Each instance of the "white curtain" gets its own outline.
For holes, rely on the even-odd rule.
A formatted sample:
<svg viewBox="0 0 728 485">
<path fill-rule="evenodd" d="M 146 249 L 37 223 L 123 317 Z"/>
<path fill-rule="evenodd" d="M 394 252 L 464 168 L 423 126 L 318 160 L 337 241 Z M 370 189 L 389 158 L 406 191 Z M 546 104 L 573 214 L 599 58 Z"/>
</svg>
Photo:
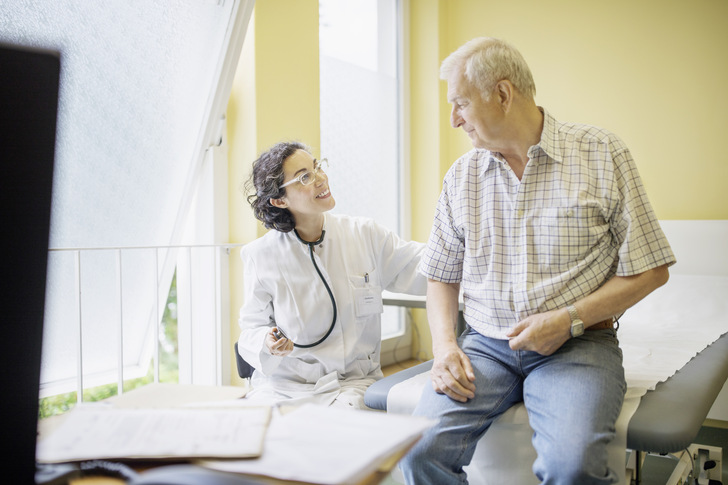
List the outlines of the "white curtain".
<svg viewBox="0 0 728 485">
<path fill-rule="evenodd" d="M 0 10 L 0 42 L 55 49 L 61 52 L 61 82 L 51 224 L 50 247 L 58 249 L 168 246 L 183 243 L 184 222 L 206 149 L 217 142 L 229 90 L 221 78 L 232 76 L 245 29 L 234 24 L 249 20 L 252 0 L 3 0 Z M 82 341 L 84 378 L 87 385 L 117 381 L 119 362 L 123 362 L 126 379 L 146 372 L 155 324 L 163 308 L 172 273 L 168 251 L 151 249 L 120 252 L 112 249 L 80 252 L 54 251 L 50 253 L 41 383 L 42 395 L 74 390 L 79 367 L 76 355 Z M 79 321 L 84 338 L 79 339 Z"/>
</svg>

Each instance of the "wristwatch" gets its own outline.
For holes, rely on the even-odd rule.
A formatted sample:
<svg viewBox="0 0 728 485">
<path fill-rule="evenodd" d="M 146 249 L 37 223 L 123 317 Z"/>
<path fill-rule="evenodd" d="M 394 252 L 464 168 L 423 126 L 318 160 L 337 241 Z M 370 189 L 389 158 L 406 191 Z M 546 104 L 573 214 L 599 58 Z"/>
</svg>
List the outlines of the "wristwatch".
<svg viewBox="0 0 728 485">
<path fill-rule="evenodd" d="M 584 322 L 580 318 L 576 309 L 574 305 L 567 306 L 567 310 L 571 319 L 571 324 L 570 333 L 572 337 L 577 337 L 583 335 L 584 331 Z"/>
</svg>

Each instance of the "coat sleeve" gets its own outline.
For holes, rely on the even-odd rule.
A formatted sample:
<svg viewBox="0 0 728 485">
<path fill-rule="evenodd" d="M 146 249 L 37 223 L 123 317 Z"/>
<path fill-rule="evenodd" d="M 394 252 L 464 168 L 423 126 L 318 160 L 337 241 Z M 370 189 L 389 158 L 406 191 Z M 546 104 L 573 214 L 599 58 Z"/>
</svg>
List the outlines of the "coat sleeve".
<svg viewBox="0 0 728 485">
<path fill-rule="evenodd" d="M 418 295 L 425 295 L 427 286 L 425 277 L 418 273 L 417 268 L 425 247 L 423 243 L 415 241 L 405 241 L 396 234 L 372 221 L 371 226 L 372 243 L 377 255 L 379 269 L 383 289 L 394 292 Z"/>
<path fill-rule="evenodd" d="M 272 356 L 265 345 L 266 334 L 275 324 L 273 309 L 273 296 L 260 281 L 254 258 L 244 248 L 241 252 L 244 268 L 244 303 L 240 310 L 239 323 L 241 331 L 238 341 L 238 351 L 245 361 L 258 371 L 265 375 L 268 375 L 280 365 L 281 357 Z"/>
</svg>

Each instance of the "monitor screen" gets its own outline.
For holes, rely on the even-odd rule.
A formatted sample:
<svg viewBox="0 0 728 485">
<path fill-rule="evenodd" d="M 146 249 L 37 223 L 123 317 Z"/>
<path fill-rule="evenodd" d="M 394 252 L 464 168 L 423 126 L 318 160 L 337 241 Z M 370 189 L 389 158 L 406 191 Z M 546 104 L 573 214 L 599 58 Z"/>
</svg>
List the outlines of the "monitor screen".
<svg viewBox="0 0 728 485">
<path fill-rule="evenodd" d="M 41 349 L 42 341 L 47 259 L 60 69 L 60 56 L 56 53 L 0 44 L 0 211 L 2 250 L 0 257 L 0 351 L 3 428 L 0 434 L 2 474 L 16 483 L 34 483 Z"/>
</svg>

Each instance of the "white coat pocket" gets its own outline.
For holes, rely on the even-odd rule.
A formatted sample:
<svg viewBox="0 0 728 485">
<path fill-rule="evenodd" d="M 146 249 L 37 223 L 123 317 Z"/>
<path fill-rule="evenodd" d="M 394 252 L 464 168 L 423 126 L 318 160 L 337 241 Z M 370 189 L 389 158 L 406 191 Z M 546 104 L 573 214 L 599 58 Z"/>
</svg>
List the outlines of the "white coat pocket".
<svg viewBox="0 0 728 485">
<path fill-rule="evenodd" d="M 383 305 L 381 288 L 372 286 L 372 287 L 354 289 L 356 318 L 377 314 L 383 313 Z"/>
<path fill-rule="evenodd" d="M 355 317 L 360 318 L 383 313 L 382 291 L 374 272 L 370 272 L 360 276 L 351 276 L 350 281 L 354 298 Z"/>
</svg>

